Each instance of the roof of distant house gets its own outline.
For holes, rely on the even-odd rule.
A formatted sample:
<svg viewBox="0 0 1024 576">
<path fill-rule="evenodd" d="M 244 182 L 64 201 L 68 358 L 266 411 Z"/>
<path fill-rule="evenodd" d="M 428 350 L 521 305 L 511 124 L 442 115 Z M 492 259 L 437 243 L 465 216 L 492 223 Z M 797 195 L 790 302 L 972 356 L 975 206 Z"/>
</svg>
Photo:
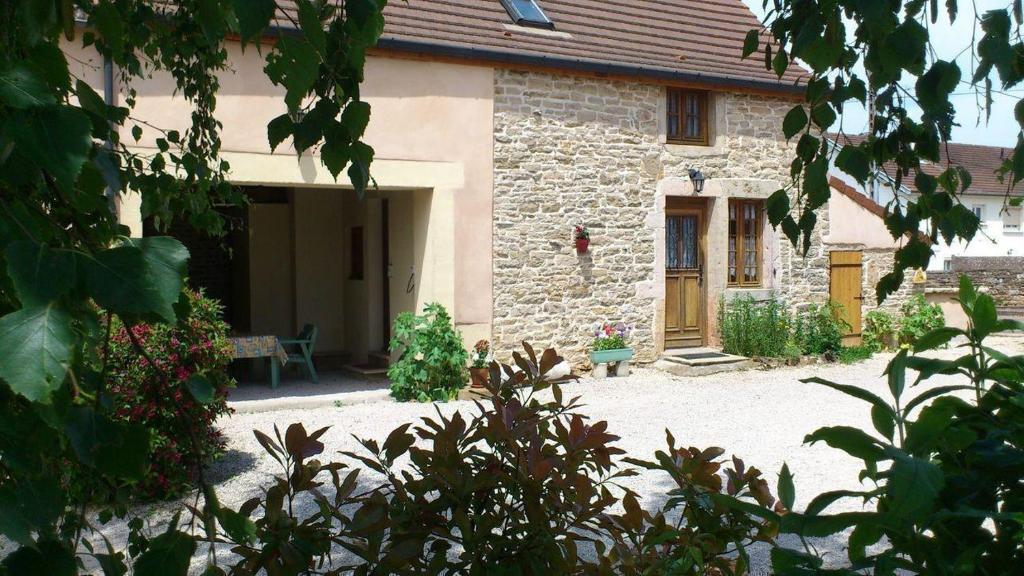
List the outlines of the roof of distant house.
<svg viewBox="0 0 1024 576">
<path fill-rule="evenodd" d="M 970 173 L 972 182 L 966 193 L 970 194 L 997 196 L 1005 196 L 1008 185 L 1001 180 L 997 171 L 1008 156 L 1012 154 L 1013 148 L 957 143 L 950 142 L 940 148 L 940 163 L 922 162 L 922 167 L 927 174 L 938 176 L 950 166 L 961 166 Z M 844 142 L 858 144 L 864 141 L 865 135 L 844 135 Z M 896 177 L 897 169 L 894 165 L 886 164 L 883 168 L 884 173 L 891 178 Z M 903 179 L 903 186 L 912 190 L 914 186 L 912 177 Z M 1014 187 L 1014 195 L 1024 193 L 1024 182 Z"/>
<path fill-rule="evenodd" d="M 647 79 L 701 86 L 785 93 L 803 93 L 799 81 L 807 74 L 798 64 L 792 64 L 781 80 L 765 67 L 762 53 L 741 59 L 745 34 L 761 24 L 741 0 L 535 0 L 554 26 L 547 29 L 516 25 L 500 0 L 397 0 L 389 2 L 385 10 L 385 30 L 378 47 L 386 50 L 472 60 L 511 66 L 526 66 Z M 762 46 L 772 38 L 763 35 Z"/>
</svg>

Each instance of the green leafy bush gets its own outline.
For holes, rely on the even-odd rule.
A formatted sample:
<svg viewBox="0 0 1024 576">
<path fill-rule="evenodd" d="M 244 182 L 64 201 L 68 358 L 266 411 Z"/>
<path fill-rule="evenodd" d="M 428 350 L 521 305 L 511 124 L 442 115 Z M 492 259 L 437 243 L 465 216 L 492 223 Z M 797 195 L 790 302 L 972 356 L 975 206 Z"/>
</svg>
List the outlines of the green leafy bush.
<svg viewBox="0 0 1024 576">
<path fill-rule="evenodd" d="M 1024 356 L 1008 356 L 986 347 L 985 340 L 989 335 L 1009 330 L 1024 330 L 1024 322 L 998 319 L 994 301 L 987 294 L 978 294 L 967 277 L 961 277 L 959 301 L 970 323 L 966 330 L 940 326 L 918 336 L 912 350 L 900 350 L 887 368 L 890 401 L 861 388 L 816 379 L 808 379 L 869 403 L 874 431 L 845 426 L 825 427 L 805 437 L 808 443 L 823 442 L 864 462 L 858 479 L 871 483 L 866 490 L 840 490 L 823 493 L 811 501 L 805 512 L 786 514 L 781 521 L 782 531 L 800 536 L 805 545 L 808 537 L 828 537 L 851 529 L 848 538 L 849 570 L 828 573 L 919 574 L 1016 574 L 1024 564 L 1024 406 Z M 803 550 L 778 549 L 773 553 L 774 569 L 779 574 L 818 573 L 824 562 L 810 547 Z M 959 336 L 969 342 L 969 353 L 952 361 L 917 354 L 938 349 Z M 917 371 L 916 386 L 936 375 L 959 376 L 958 381 L 937 386 L 910 388 L 907 381 L 907 368 Z M 850 498 L 867 507 L 861 512 L 825 513 L 835 502 Z M 909 390 L 918 390 L 908 399 Z"/>
<path fill-rule="evenodd" d="M 114 418 L 127 423 L 145 424 L 150 430 L 151 459 L 145 478 L 135 489 L 137 495 L 147 498 L 163 498 L 180 495 L 192 488 L 199 468 L 209 463 L 223 451 L 224 439 L 213 423 L 218 417 L 232 412 L 227 405 L 228 390 L 236 385 L 226 371 L 232 357 L 227 337 L 229 330 L 221 315 L 222 309 L 219 302 L 187 289 L 184 293 L 186 315 L 175 325 L 137 323 L 129 329 L 116 316 L 112 322 L 107 367 Z M 142 347 L 148 356 L 140 358 L 135 343 Z"/>
<path fill-rule="evenodd" d="M 886 310 L 871 310 L 865 314 L 862 332 L 862 344 L 875 352 L 890 349 L 894 346 L 897 340 L 898 326 L 896 318 Z"/>
<path fill-rule="evenodd" d="M 424 314 L 419 316 L 407 312 L 399 314 L 395 321 L 389 350 L 399 353 L 399 358 L 389 367 L 388 376 L 391 382 L 391 395 L 399 401 L 446 401 L 454 398 L 467 381 L 466 365 L 469 357 L 460 334 L 453 326 L 450 316 L 441 304 L 431 303 L 425 306 Z"/>
<path fill-rule="evenodd" d="M 833 359 L 842 347 L 842 334 L 848 325 L 838 317 L 838 304 L 831 302 L 825 305 L 811 303 L 797 314 L 793 321 L 793 335 L 805 355 L 825 355 Z"/>
<path fill-rule="evenodd" d="M 791 318 L 784 305 L 774 297 L 762 303 L 758 303 L 748 296 L 740 296 L 727 301 L 722 300 L 719 305 L 718 316 L 723 352 L 749 357 L 783 357 L 785 353 L 785 345 L 790 340 Z"/>
<path fill-rule="evenodd" d="M 309 432 L 299 423 L 270 435 L 254 430 L 258 441 L 282 469 L 263 495 L 236 510 L 223 507 L 216 512 L 216 541 L 237 554 L 231 574 L 305 574 L 311 566 L 331 566 L 339 574 L 533 574 L 540 575 L 745 574 L 749 566 L 746 546 L 753 542 L 771 542 L 779 526 L 775 500 L 760 472 L 735 458 L 724 464 L 721 449 L 683 448 L 667 433 L 668 449 L 655 454 L 655 461 L 627 460 L 633 465 L 665 472 L 671 481 L 656 510 L 643 510 L 637 495 L 618 486 L 618 480 L 635 472 L 624 465 L 606 422 L 593 422 L 579 412 L 578 399 L 565 400 L 559 384 L 546 376 L 562 359 L 551 349 L 538 356 L 525 344 L 525 355 L 514 353 L 515 367 L 491 363 L 488 388 L 492 396 L 468 419 L 458 412 L 399 426 L 383 442 L 361 439 L 362 451 L 342 453 L 359 468 L 340 462 L 323 463 L 315 458 L 326 451 L 321 439 L 327 428 Z M 382 480 L 367 486 L 359 475 L 362 467 L 378 473 Z M 311 499 L 317 506 L 295 506 Z"/>
<path fill-rule="evenodd" d="M 843 347 L 838 352 L 838 361 L 844 364 L 851 364 L 865 360 L 871 357 L 875 351 L 870 347 L 863 344 L 859 346 Z"/>
<path fill-rule="evenodd" d="M 929 304 L 923 295 L 918 294 L 911 298 L 901 306 L 901 317 L 898 335 L 900 345 L 907 347 L 912 346 L 925 334 L 935 329 L 945 326 L 945 319 L 941 307 L 937 304 Z"/>
</svg>

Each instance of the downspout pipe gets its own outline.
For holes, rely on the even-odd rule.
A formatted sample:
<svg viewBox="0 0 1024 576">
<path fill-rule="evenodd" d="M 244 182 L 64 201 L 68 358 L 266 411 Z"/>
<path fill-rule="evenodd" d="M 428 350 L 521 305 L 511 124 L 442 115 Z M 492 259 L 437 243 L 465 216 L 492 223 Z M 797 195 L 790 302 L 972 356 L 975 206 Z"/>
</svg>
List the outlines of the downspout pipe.
<svg viewBox="0 0 1024 576">
<path fill-rule="evenodd" d="M 115 105 L 114 96 L 114 70 L 113 63 L 109 56 L 104 56 L 103 67 L 104 102 L 107 107 L 112 107 Z M 108 184 L 105 192 L 107 197 L 110 210 L 117 216 L 117 191 Z M 109 121 L 109 128 L 110 132 L 104 145 L 110 157 L 112 163 L 113 147 L 112 134 L 115 129 L 115 124 Z"/>
</svg>

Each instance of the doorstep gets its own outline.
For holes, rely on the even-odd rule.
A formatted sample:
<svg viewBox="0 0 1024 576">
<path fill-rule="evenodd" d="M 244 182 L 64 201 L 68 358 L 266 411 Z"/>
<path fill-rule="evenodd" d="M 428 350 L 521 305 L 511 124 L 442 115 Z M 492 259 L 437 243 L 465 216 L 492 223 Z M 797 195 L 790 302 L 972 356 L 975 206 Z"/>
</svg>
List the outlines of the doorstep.
<svg viewBox="0 0 1024 576">
<path fill-rule="evenodd" d="M 671 349 L 666 351 L 651 367 L 680 376 L 703 376 L 723 372 L 756 368 L 756 363 L 746 357 L 729 354 L 711 348 L 701 347 L 699 348 Z"/>
</svg>

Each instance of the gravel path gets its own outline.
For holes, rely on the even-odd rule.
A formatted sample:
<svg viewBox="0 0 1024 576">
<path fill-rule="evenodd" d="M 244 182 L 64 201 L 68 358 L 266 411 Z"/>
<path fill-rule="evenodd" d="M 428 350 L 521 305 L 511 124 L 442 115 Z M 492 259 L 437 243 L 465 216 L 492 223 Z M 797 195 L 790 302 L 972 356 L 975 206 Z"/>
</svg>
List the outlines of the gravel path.
<svg viewBox="0 0 1024 576">
<path fill-rule="evenodd" d="M 608 420 L 610 432 L 621 437 L 617 445 L 633 456 L 647 458 L 665 445 L 665 428 L 671 430 L 678 443 L 704 448 L 717 445 L 763 471 L 773 490 L 779 469 L 785 461 L 796 476 L 797 508 L 801 509 L 817 494 L 826 490 L 857 487 L 858 461 L 824 445 L 804 446 L 803 436 L 824 425 L 852 425 L 872 430 L 867 404 L 822 386 L 800 383 L 799 379 L 816 376 L 869 389 L 887 399 L 889 395 L 882 372 L 891 355 L 881 355 L 854 365 L 825 364 L 770 370 L 752 370 L 685 379 L 649 369 L 637 369 L 630 377 L 601 380 L 584 379 L 564 387 L 567 396 L 580 395 L 585 405 L 583 412 L 595 420 Z M 269 433 L 275 423 L 283 429 L 292 422 L 303 422 L 308 430 L 331 426 L 322 439 L 330 451 L 361 449 L 351 435 L 381 440 L 400 424 L 435 414 L 434 405 L 377 403 L 238 414 L 219 422 L 228 439 L 229 453 L 211 469 L 222 501 L 235 506 L 258 493 L 276 471 L 276 463 L 264 454 L 251 432 L 255 428 Z M 622 482 L 641 494 L 649 505 L 656 505 L 669 487 L 667 476 L 645 472 Z M 846 559 L 842 538 L 818 543 L 837 563 Z M 993 343 L 997 349 L 1018 354 L 1024 352 L 1024 338 L 1008 338 Z M 471 402 L 454 402 L 437 406 L 446 415 L 458 410 L 469 413 L 477 409 Z M 754 573 L 768 573 L 765 555 L 757 554 Z M 951 378 L 933 379 L 932 385 L 951 383 Z M 939 352 L 946 357 L 959 355 L 958 349 Z M 846 509 L 856 509 L 856 502 L 849 502 Z"/>
</svg>

